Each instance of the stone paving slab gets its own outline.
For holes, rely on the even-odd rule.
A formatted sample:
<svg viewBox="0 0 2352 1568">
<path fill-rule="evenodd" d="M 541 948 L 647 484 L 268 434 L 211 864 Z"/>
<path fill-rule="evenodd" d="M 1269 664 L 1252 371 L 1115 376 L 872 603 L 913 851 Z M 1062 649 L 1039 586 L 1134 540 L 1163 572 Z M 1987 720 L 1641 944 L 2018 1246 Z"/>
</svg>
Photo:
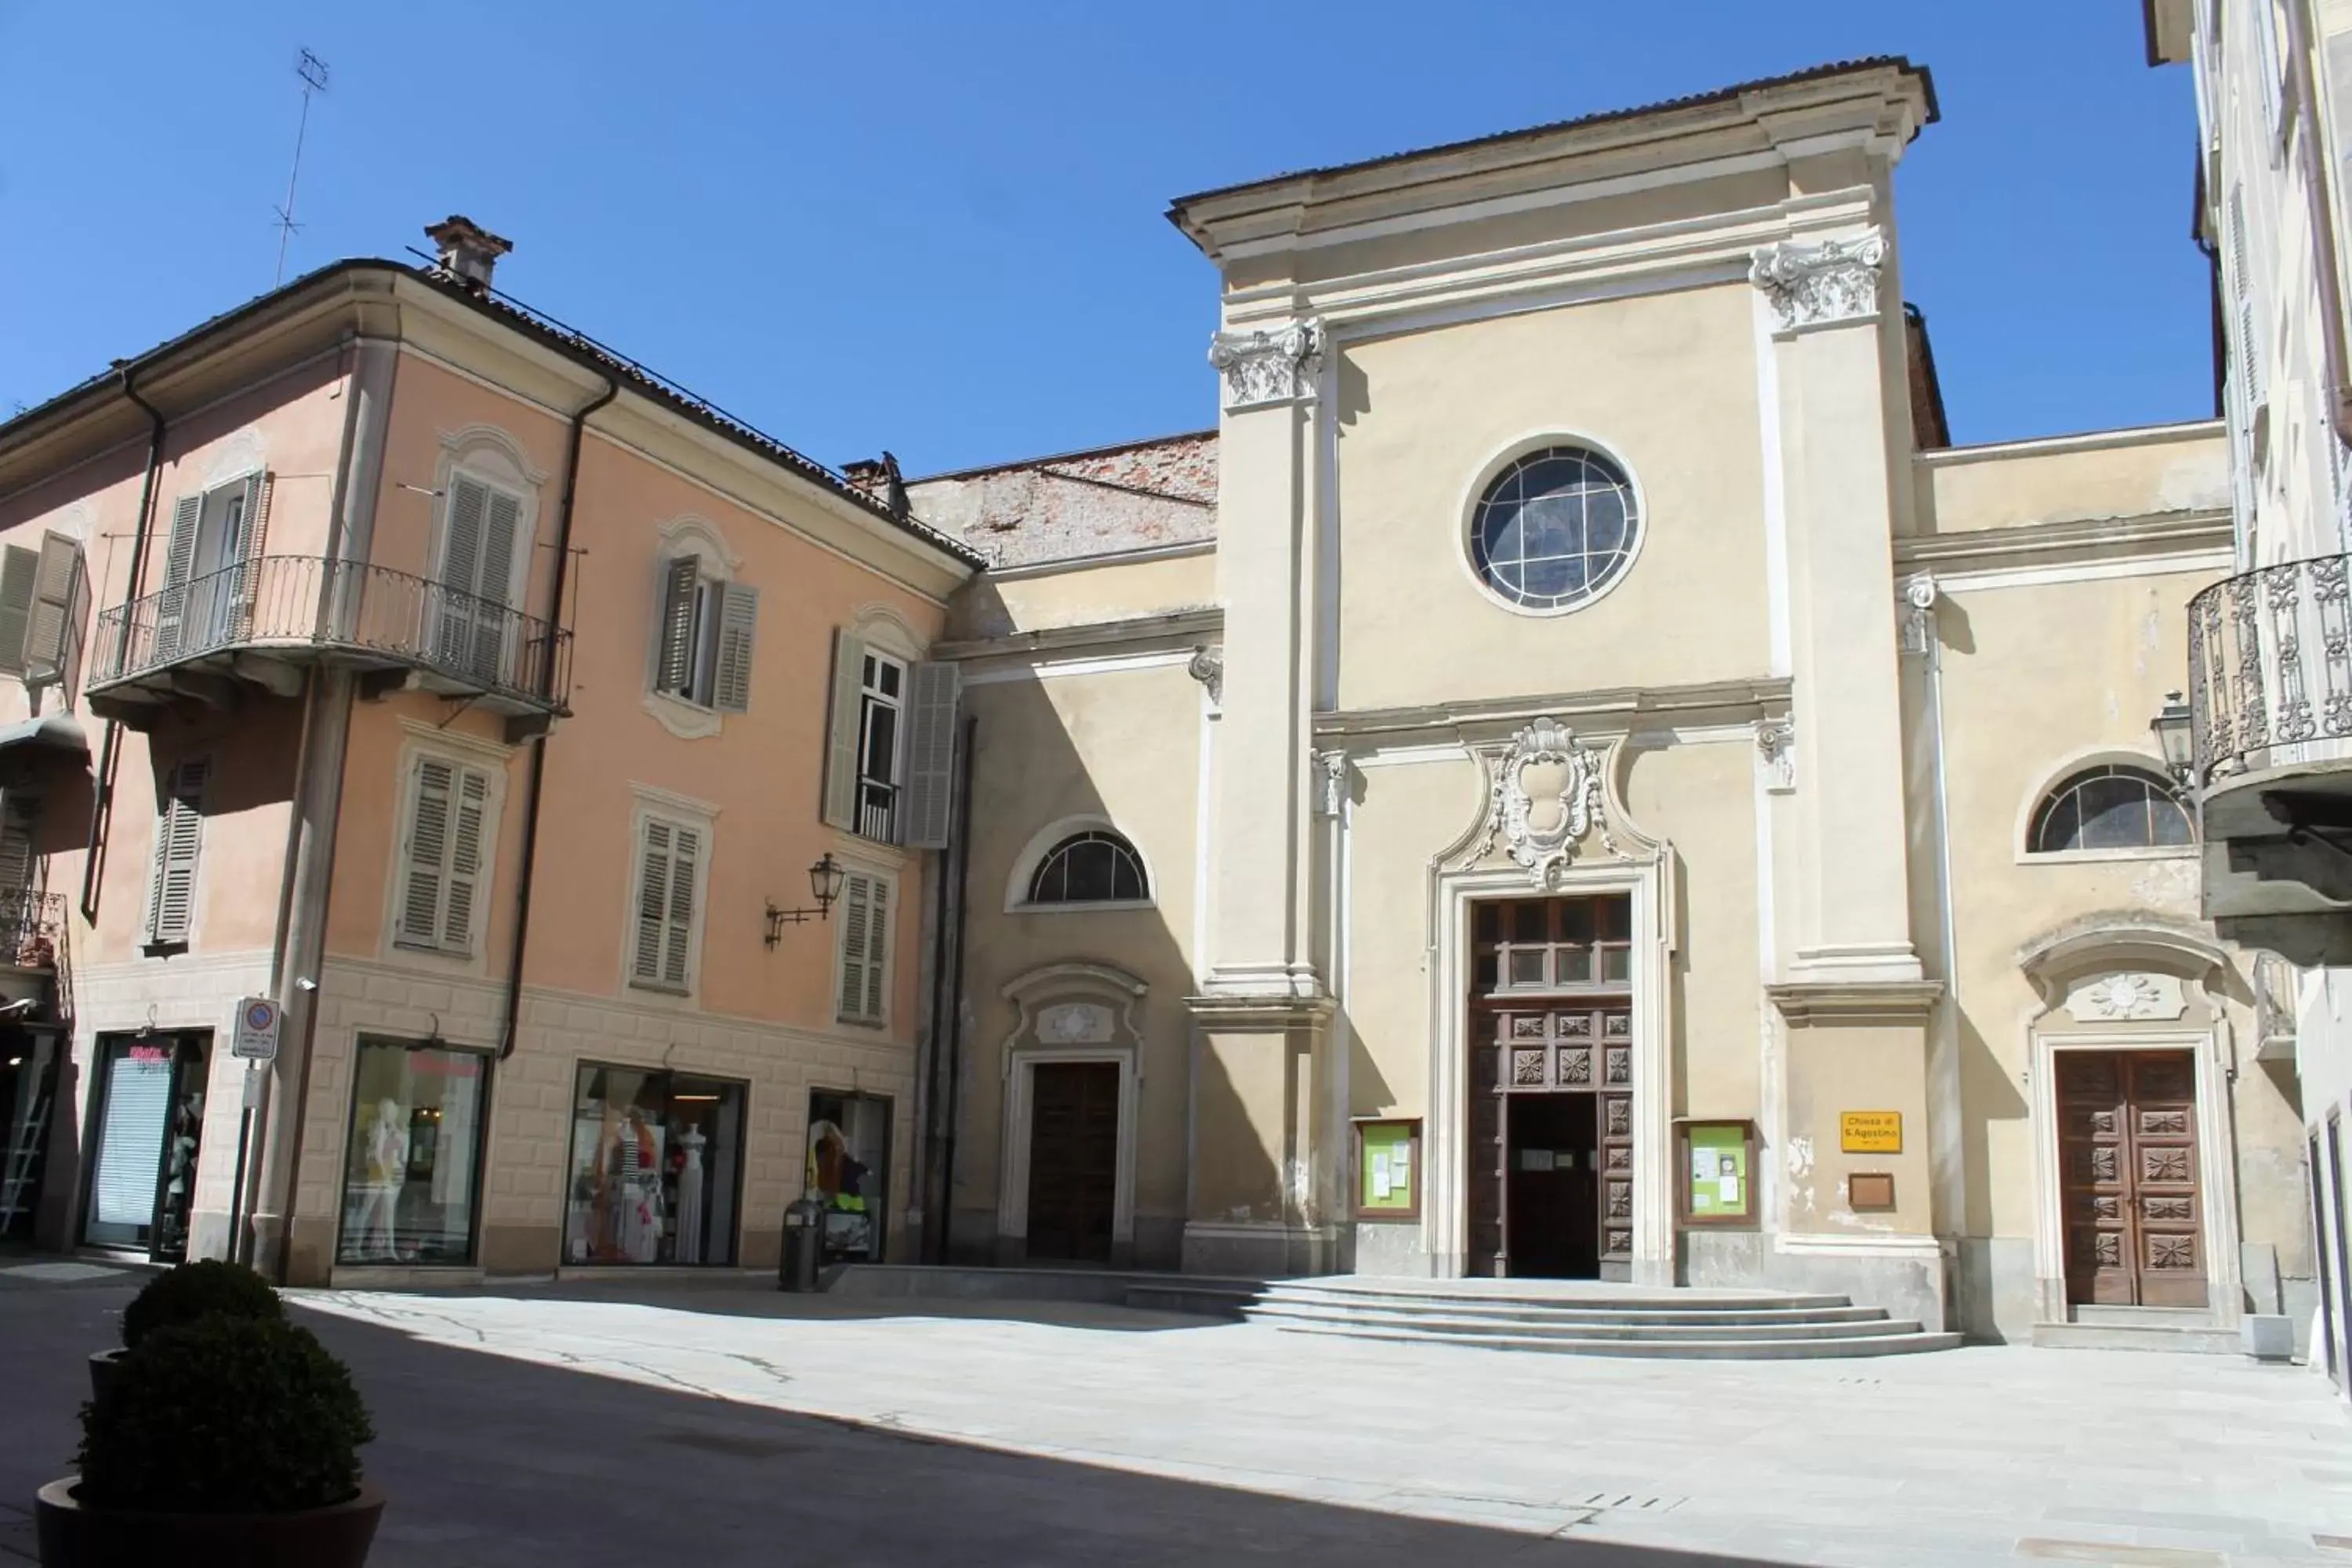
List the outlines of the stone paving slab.
<svg viewBox="0 0 2352 1568">
<path fill-rule="evenodd" d="M 1841 1566 L 2101 1561 L 2158 1568 L 2352 1563 L 2313 1538 L 2352 1519 L 2352 1426 L 2315 1373 L 2219 1357 L 1980 1346 L 1855 1371 L 1817 1363 L 1637 1363 L 1334 1340 L 1076 1303 L 824 1303 L 748 1290 L 654 1292 L 631 1300 L 560 1289 L 427 1297 L 373 1292 L 309 1292 L 305 1305 L 443 1344 L 914 1434 L 1148 1475 L 1531 1534 Z"/>
</svg>

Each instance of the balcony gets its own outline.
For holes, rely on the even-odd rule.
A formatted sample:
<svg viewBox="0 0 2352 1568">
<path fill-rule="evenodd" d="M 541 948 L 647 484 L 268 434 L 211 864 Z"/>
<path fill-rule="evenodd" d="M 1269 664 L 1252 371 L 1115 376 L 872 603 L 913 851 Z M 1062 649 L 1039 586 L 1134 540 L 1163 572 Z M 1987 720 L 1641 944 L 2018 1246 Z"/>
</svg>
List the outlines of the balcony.
<svg viewBox="0 0 2352 1568">
<path fill-rule="evenodd" d="M 2212 585 L 2190 600 L 2189 627 L 2192 757 L 2204 847 L 2203 910 L 2231 938 L 2278 952 L 2298 963 L 2352 962 L 2352 595 L 2347 595 L 2347 557 L 2339 554 L 2263 567 Z"/>
<path fill-rule="evenodd" d="M 63 895 L 24 889 L 0 889 L 0 1005 L 20 1016 L 28 1008 L 39 1009 L 52 986 L 60 984 L 64 951 L 66 909 Z"/>
<path fill-rule="evenodd" d="M 370 695 L 404 685 L 508 716 L 509 733 L 530 733 L 568 711 L 571 631 L 445 584 L 363 562 L 302 556 L 268 556 L 195 577 L 104 612 L 100 616 L 88 689 L 92 712 L 143 729 L 171 703 L 190 700 L 226 708 L 248 685 L 288 696 L 300 691 L 303 666 L 326 662 L 361 670 Z"/>
</svg>

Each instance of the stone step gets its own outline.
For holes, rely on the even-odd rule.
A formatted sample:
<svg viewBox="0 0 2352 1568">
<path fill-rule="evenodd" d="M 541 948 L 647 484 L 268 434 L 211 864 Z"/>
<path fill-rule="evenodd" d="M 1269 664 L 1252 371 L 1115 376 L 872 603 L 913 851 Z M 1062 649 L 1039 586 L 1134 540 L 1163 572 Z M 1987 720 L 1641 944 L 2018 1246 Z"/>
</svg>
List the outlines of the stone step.
<svg viewBox="0 0 2352 1568">
<path fill-rule="evenodd" d="M 1848 1305 L 1796 1308 L 1752 1307 L 1740 1302 L 1607 1305 L 1511 1303 L 1494 1307 L 1483 1300 L 1344 1293 L 1295 1292 L 1276 1286 L 1249 1300 L 1255 1309 L 1338 1316 L 1357 1313 L 1374 1313 L 1403 1320 L 1439 1318 L 1496 1323 L 1560 1323 L 1692 1325 L 1763 1325 L 1780 1323 L 1871 1322 L 1886 1320 L 1885 1309 Z"/>
<path fill-rule="evenodd" d="M 2077 1305 L 2071 1309 L 2072 1321 L 2076 1323 L 2112 1326 L 2208 1329 L 2214 1327 L 2209 1308 L 2159 1308 L 2124 1306 Z"/>
<path fill-rule="evenodd" d="M 1868 1319 L 1711 1322 L 1638 1321 L 1601 1321 L 1565 1315 L 1550 1321 L 1456 1316 L 1399 1315 L 1368 1310 L 1339 1312 L 1311 1310 L 1286 1305 L 1261 1305 L 1244 1309 L 1244 1318 L 1285 1327 L 1300 1324 L 1378 1330 L 1415 1337 L 1534 1338 L 1550 1340 L 1649 1341 L 1664 1344 L 1735 1340 L 1773 1342 L 1901 1335 L 1921 1331 L 1917 1321 L 1891 1320 L 1882 1311 Z"/>
<path fill-rule="evenodd" d="M 1423 1287 L 1325 1279 L 1269 1281 L 1259 1292 L 1259 1300 L 1307 1299 L 1437 1306 L 1446 1308 L 1507 1309 L 1706 1311 L 1834 1309 L 1853 1306 L 1851 1296 L 1841 1294 L 1645 1288 L 1583 1282 L 1565 1283 L 1550 1289 L 1516 1288 L 1502 1280 L 1488 1288 L 1453 1283 Z"/>
<path fill-rule="evenodd" d="M 2153 1323 L 2076 1322 L 2062 1324 L 2040 1323 L 2033 1326 L 2032 1342 L 2036 1347 L 2126 1351 L 2148 1351 L 2237 1355 L 2244 1353 L 2242 1335 L 2235 1331 Z"/>
<path fill-rule="evenodd" d="M 1444 1344 L 1467 1348 L 1654 1359 L 1843 1359 L 1955 1349 L 1962 1341 L 1959 1333 L 1915 1331 L 1811 1340 L 1762 1340 L 1732 1336 L 1702 1340 L 1553 1338 L 1528 1335 L 1450 1334 L 1417 1330 L 1391 1330 L 1343 1325 L 1285 1324 L 1282 1332 L 1411 1344 Z"/>
</svg>

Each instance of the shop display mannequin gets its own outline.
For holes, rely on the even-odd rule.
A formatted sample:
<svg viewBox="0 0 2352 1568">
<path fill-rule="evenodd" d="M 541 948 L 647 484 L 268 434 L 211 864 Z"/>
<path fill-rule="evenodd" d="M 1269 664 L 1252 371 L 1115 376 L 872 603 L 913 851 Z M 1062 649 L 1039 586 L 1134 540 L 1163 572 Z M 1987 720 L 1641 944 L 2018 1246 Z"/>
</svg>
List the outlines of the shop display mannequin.
<svg viewBox="0 0 2352 1568">
<path fill-rule="evenodd" d="M 658 1140 L 640 1107 L 632 1104 L 615 1132 L 614 1152 L 606 1171 L 613 1186 L 613 1249 L 618 1260 L 648 1264 L 657 1259 L 661 1227 L 662 1202 Z"/>
<path fill-rule="evenodd" d="M 389 1098 L 380 1100 L 373 1124 L 364 1130 L 368 1180 L 354 1226 L 359 1238 L 357 1251 L 362 1259 L 389 1262 L 398 1261 L 394 1228 L 398 1200 L 405 1177 L 408 1154 L 408 1134 L 398 1102 Z"/>
<path fill-rule="evenodd" d="M 683 1152 L 677 1178 L 674 1262 L 692 1265 L 702 1261 L 702 1219 L 705 1177 L 701 1153 L 708 1141 L 698 1130 L 689 1125 L 676 1140 Z"/>
</svg>

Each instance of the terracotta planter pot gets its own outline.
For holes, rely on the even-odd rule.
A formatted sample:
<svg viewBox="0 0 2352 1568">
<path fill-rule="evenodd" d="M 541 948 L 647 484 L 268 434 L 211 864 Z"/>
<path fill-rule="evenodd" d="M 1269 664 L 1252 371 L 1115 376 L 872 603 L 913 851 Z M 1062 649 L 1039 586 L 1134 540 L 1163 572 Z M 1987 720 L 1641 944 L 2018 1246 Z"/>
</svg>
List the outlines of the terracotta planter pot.
<svg viewBox="0 0 2352 1568">
<path fill-rule="evenodd" d="M 36 1497 L 39 1560 L 45 1568 L 135 1568 L 167 1563 L 174 1568 L 362 1568 L 385 1500 L 382 1493 L 364 1483 L 354 1499 L 331 1507 L 286 1514 L 170 1514 L 84 1508 L 74 1495 L 79 1478 L 71 1476 L 43 1486 Z"/>
<path fill-rule="evenodd" d="M 121 1363 L 128 1352 L 123 1349 L 118 1348 L 91 1354 L 89 1358 L 89 1375 L 93 1399 L 102 1396 L 114 1380 Z"/>
</svg>

